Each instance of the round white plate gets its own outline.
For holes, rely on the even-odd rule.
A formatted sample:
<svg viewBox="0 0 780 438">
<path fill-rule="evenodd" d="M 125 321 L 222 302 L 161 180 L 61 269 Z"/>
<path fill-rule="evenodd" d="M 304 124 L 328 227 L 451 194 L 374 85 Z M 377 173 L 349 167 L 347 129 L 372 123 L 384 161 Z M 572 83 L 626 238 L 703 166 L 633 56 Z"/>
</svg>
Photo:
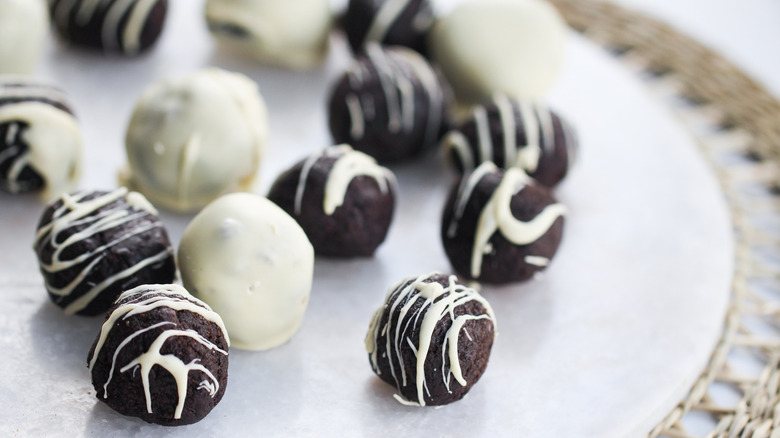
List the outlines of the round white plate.
<svg viewBox="0 0 780 438">
<path fill-rule="evenodd" d="M 0 370 L 0 436 L 115 436 L 119 433 L 153 436 L 428 436 L 620 437 L 644 434 L 667 413 L 686 392 L 702 368 L 718 338 L 728 300 L 732 263 L 731 231 L 724 200 L 694 143 L 659 103 L 647 95 L 639 82 L 599 49 L 572 34 L 566 68 L 549 101 L 578 127 L 582 148 L 578 164 L 556 194 L 570 209 L 560 252 L 541 281 L 482 290 L 496 310 L 499 332 L 487 372 L 464 400 L 438 409 L 403 407 L 392 398 L 393 389 L 372 374 L 362 342 L 373 310 L 381 304 L 386 288 L 404 276 L 450 269 L 439 239 L 439 217 L 453 176 L 434 151 L 418 162 L 394 167 L 400 181 L 400 205 L 388 239 L 373 258 L 352 261 L 317 259 L 310 307 L 301 330 L 285 345 L 267 352 L 230 351 L 230 378 L 224 399 L 205 420 L 189 427 L 163 428 L 117 414 L 95 399 L 86 364 L 87 353 L 103 319 L 65 316 L 46 296 L 31 245 L 43 204 L 33 197 L 0 194 Z M 257 192 L 264 195 L 277 173 L 330 142 L 325 113 L 328 88 L 348 63 L 349 53 L 342 39 L 336 36 L 328 64 L 310 73 L 263 67 L 215 53 L 201 16 L 202 1 L 172 2 L 168 26 L 158 47 L 144 58 L 127 60 L 103 57 L 66 48 L 52 38 L 41 73 L 69 92 L 85 136 L 85 167 L 81 188 L 108 189 L 116 186 L 116 174 L 124 162 L 123 135 L 136 98 L 149 82 L 212 64 L 244 72 L 258 82 L 269 106 L 271 137 Z M 162 212 L 175 246 L 191 216 Z"/>
</svg>

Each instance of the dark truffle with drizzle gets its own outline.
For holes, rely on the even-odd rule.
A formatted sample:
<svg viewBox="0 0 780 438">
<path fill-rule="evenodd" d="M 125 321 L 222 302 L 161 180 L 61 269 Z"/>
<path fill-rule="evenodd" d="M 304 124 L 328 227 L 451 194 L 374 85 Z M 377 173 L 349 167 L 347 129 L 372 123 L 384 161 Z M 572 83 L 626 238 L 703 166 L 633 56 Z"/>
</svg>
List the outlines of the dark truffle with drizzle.
<svg viewBox="0 0 780 438">
<path fill-rule="evenodd" d="M 514 100 L 500 95 L 492 102 L 474 107 L 469 117 L 453 130 L 444 136 L 441 143 L 445 154 L 460 171 L 471 171 L 482 162 L 491 161 L 502 168 L 519 167 L 539 182 L 548 187 L 556 186 L 567 174 L 575 158 L 577 147 L 577 140 L 573 129 L 569 123 L 554 112 L 543 106 L 529 102 Z"/>
<path fill-rule="evenodd" d="M 374 314 L 366 338 L 366 347 L 372 369 L 383 380 L 397 389 L 396 399 L 403 404 L 419 406 L 448 404 L 464 397 L 485 371 L 496 332 L 495 316 L 487 300 L 475 290 L 458 283 L 455 277 L 434 273 L 404 279 L 389 289 L 384 302 Z"/>
<path fill-rule="evenodd" d="M 356 149 L 372 156 L 382 163 L 395 162 L 413 157 L 426 148 L 436 144 L 447 127 L 447 109 L 451 94 L 441 78 L 424 58 L 415 52 L 401 47 L 383 48 L 371 42 L 366 50 L 341 78 L 331 92 L 329 104 L 329 127 L 335 143 L 349 143 Z"/>
<path fill-rule="evenodd" d="M 345 145 L 329 147 L 296 164 L 277 178 L 267 197 L 279 206 L 298 222 L 312 244 L 316 253 L 321 255 L 343 257 L 370 256 L 385 239 L 391 223 L 395 206 L 396 190 L 395 177 L 391 171 L 376 164 L 374 159 Z"/>
<path fill-rule="evenodd" d="M 354 53 L 358 53 L 370 42 L 386 45 L 406 46 L 422 54 L 427 54 L 427 35 L 434 21 L 434 14 L 429 0 L 350 0 L 342 24 L 349 43 Z"/>
<path fill-rule="evenodd" d="M 89 353 L 87 360 L 97 398 L 121 414 L 138 417 L 148 422 L 169 426 L 190 424 L 201 420 L 219 403 L 225 392 L 228 374 L 229 337 L 222 320 L 208 305 L 192 296 L 179 285 L 143 285 L 121 294 L 108 313 L 100 332 Z"/>
<path fill-rule="evenodd" d="M 21 77 L 7 76 L 0 80 L 0 188 L 13 194 L 37 191 L 42 191 L 43 197 L 47 198 L 69 188 L 77 180 L 80 171 L 81 133 L 73 112 L 63 92 L 58 88 Z"/>
<path fill-rule="evenodd" d="M 49 0 L 52 21 L 56 30 L 65 40 L 74 45 L 101 50 L 108 53 L 117 53 L 129 56 L 136 55 L 150 48 L 158 39 L 163 29 L 168 6 L 168 0 Z"/>
<path fill-rule="evenodd" d="M 167 233 L 154 208 L 141 194 L 120 188 L 111 192 L 89 191 L 63 195 L 47 207 L 39 223 L 33 247 L 38 257 L 39 265 L 50 298 L 68 314 L 91 315 L 103 314 L 123 291 L 141 284 L 173 282 L 175 275 L 175 265 L 173 252 Z"/>
<path fill-rule="evenodd" d="M 464 277 L 486 283 L 500 284 L 527 280 L 547 267 L 557 250 L 562 238 L 566 207 L 555 201 L 549 190 L 515 167 L 506 171 L 497 168 L 492 162 L 485 162 L 471 172 L 465 174 L 451 192 L 445 206 L 441 227 L 441 234 L 445 251 L 454 269 Z"/>
</svg>

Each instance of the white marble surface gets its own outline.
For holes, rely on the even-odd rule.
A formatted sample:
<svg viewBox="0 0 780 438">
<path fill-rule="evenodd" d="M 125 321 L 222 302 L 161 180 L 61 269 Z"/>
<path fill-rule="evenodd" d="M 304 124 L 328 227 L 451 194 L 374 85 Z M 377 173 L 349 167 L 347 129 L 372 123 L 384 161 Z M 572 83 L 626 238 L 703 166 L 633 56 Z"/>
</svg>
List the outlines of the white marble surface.
<svg viewBox="0 0 780 438">
<path fill-rule="evenodd" d="M 371 314 L 389 285 L 404 276 L 434 270 L 450 270 L 438 237 L 438 219 L 451 176 L 434 153 L 418 163 L 394 167 L 402 185 L 398 215 L 387 241 L 372 259 L 353 261 L 317 260 L 311 304 L 302 328 L 290 342 L 269 352 L 232 351 L 228 389 L 222 402 L 203 422 L 183 428 L 162 428 L 116 414 L 95 399 L 86 367 L 86 355 L 101 320 L 66 316 L 47 300 L 30 246 L 42 205 L 34 198 L 0 194 L 0 292 L 5 302 L 0 308 L 0 436 L 249 436 L 517 436 L 618 437 L 642 435 L 663 416 L 692 384 L 717 339 L 727 301 L 732 262 L 730 227 L 719 188 L 687 134 L 629 73 L 595 47 L 572 35 L 566 70 L 549 100 L 579 128 L 583 148 L 579 163 L 557 194 L 571 209 L 561 250 L 542 281 L 483 291 L 496 309 L 500 333 L 487 371 L 466 399 L 438 410 L 403 407 L 392 399 L 393 390 L 372 374 L 362 343 Z M 271 141 L 257 193 L 264 193 L 279 170 L 328 142 L 324 109 L 328 83 L 339 74 L 348 56 L 342 41 L 338 40 L 327 66 L 305 74 L 260 67 L 212 54 L 210 41 L 203 28 L 198 2 L 172 2 L 172 18 L 160 46 L 149 56 L 135 60 L 106 59 L 50 45 L 42 73 L 68 89 L 86 134 L 84 188 L 113 187 L 123 159 L 122 138 L 136 96 L 152 80 L 212 64 L 243 71 L 258 81 L 270 108 Z M 165 213 L 164 219 L 176 244 L 189 217 Z"/>
</svg>

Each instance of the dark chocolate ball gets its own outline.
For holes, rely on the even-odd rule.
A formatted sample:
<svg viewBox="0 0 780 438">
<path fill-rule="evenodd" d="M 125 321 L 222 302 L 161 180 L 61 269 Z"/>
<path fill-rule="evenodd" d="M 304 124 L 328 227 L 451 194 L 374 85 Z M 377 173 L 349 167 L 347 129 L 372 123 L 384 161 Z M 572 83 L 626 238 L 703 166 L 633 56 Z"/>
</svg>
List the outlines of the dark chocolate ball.
<svg viewBox="0 0 780 438">
<path fill-rule="evenodd" d="M 55 87 L 22 78 L 10 76 L 0 82 L 0 109 L 4 110 L 0 122 L 0 188 L 11 193 L 21 193 L 40 190 L 45 188 L 56 190 L 74 181 L 78 174 L 81 140 L 77 123 L 62 91 Z M 56 142 L 51 141 L 50 134 L 57 138 Z M 49 160 L 53 156 L 58 156 L 57 160 Z"/>
<path fill-rule="evenodd" d="M 175 279 L 175 262 L 168 235 L 155 210 L 141 194 L 121 188 L 111 192 L 94 191 L 65 194 L 46 208 L 38 225 L 34 246 L 47 290 L 52 301 L 70 314 L 89 315 L 103 314 L 123 291 L 142 284 L 169 283 Z"/>
<path fill-rule="evenodd" d="M 151 47 L 157 40 L 163 29 L 168 6 L 168 0 L 49 0 L 52 21 L 56 30 L 67 41 L 78 46 L 96 49 L 109 53 L 119 53 L 125 55 L 135 55 Z"/>
<path fill-rule="evenodd" d="M 385 301 L 373 316 L 366 339 L 366 345 L 372 369 L 381 379 L 395 387 L 399 393 L 396 397 L 401 403 L 413 405 L 443 405 L 462 399 L 485 371 L 496 332 L 494 314 L 488 302 L 475 290 L 458 283 L 455 277 L 435 273 L 404 279 L 388 290 Z"/>
<path fill-rule="evenodd" d="M 308 237 L 317 254 L 341 257 L 370 256 L 385 239 L 391 223 L 395 206 L 396 190 L 395 178 L 391 171 L 378 165 L 371 157 L 353 150 L 347 144 L 327 148 L 298 163 L 277 178 L 267 197 L 284 210 L 297 221 Z"/>
<path fill-rule="evenodd" d="M 506 171 L 497 168 L 492 162 L 485 162 L 472 172 L 466 173 L 452 190 L 446 203 L 442 219 L 441 234 L 445 251 L 454 269 L 462 276 L 485 283 L 500 284 L 527 280 L 536 273 L 545 269 L 555 254 L 561 241 L 566 209 L 562 204 L 556 202 L 549 190 L 515 167 Z"/>
<path fill-rule="evenodd" d="M 422 54 L 427 54 L 427 34 L 434 21 L 434 14 L 429 0 L 350 0 L 342 24 L 349 43 L 354 53 L 359 53 L 369 41 L 385 45 L 406 46 Z"/>
<path fill-rule="evenodd" d="M 87 360 L 97 398 L 121 414 L 138 417 L 148 422 L 171 426 L 195 423 L 205 417 L 223 397 L 227 383 L 228 369 L 229 338 L 222 319 L 206 304 L 190 295 L 183 287 L 175 285 L 143 285 L 121 294 L 109 311 L 100 332 L 89 353 Z"/>
<path fill-rule="evenodd" d="M 577 148 L 577 140 L 573 128 L 561 117 L 546 107 L 533 103 L 514 100 L 504 97 L 497 97 L 493 102 L 475 107 L 468 118 L 453 130 L 446 134 L 441 142 L 445 154 L 460 171 L 471 171 L 482 162 L 491 161 L 502 168 L 519 167 L 543 185 L 553 187 L 565 177 L 574 160 Z"/>
<path fill-rule="evenodd" d="M 411 50 L 400 47 L 382 48 L 375 44 L 369 44 L 366 50 L 336 84 L 331 93 L 329 104 L 329 127 L 335 143 L 349 143 L 356 149 L 371 155 L 381 163 L 398 161 L 415 156 L 425 148 L 436 144 L 447 126 L 447 108 L 452 96 L 441 78 L 424 58 Z"/>
</svg>

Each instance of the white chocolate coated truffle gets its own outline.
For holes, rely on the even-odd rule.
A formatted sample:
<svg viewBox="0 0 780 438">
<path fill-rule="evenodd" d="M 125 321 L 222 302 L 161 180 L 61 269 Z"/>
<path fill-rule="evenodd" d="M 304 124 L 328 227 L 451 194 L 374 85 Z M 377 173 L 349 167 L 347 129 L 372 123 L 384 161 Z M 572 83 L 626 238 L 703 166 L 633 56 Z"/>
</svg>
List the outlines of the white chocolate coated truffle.
<svg viewBox="0 0 780 438">
<path fill-rule="evenodd" d="M 287 341 L 300 327 L 308 302 L 312 283 L 314 255 L 313 248 L 304 232 L 294 219 L 266 198 L 247 193 L 236 193 L 221 197 L 202 210 L 185 229 L 179 248 L 178 257 L 183 283 L 190 292 L 210 305 L 224 319 L 233 347 L 252 350 L 263 350 L 275 347 Z"/>
<path fill-rule="evenodd" d="M 208 0 L 206 6 L 206 18 L 211 31 L 218 41 L 247 55 L 261 62 L 299 69 L 313 68 L 321 63 L 327 53 L 329 36 L 333 19 L 329 0 Z"/>
<path fill-rule="evenodd" d="M 461 4 L 435 24 L 429 40 L 431 54 L 451 84 L 459 101 L 468 104 L 477 104 L 489 101 L 497 94 L 503 94 L 516 99 L 537 99 L 550 88 L 562 67 L 567 33 L 565 22 L 553 6 L 543 0 L 481 0 Z"/>
<path fill-rule="evenodd" d="M 49 23 L 48 9 L 44 0 L 0 0 L 0 74 L 30 74 L 34 72 L 41 58 L 43 42 L 48 33 Z"/>
<path fill-rule="evenodd" d="M 150 86 L 142 95 L 131 118 L 126 135 L 126 145 L 129 167 L 120 178 L 123 183 L 144 194 L 155 204 L 182 211 L 198 209 L 222 194 L 234 191 L 250 190 L 254 182 L 265 146 L 267 134 L 267 118 L 265 105 L 255 83 L 244 75 L 211 68 L 180 78 L 163 80 Z"/>
</svg>

